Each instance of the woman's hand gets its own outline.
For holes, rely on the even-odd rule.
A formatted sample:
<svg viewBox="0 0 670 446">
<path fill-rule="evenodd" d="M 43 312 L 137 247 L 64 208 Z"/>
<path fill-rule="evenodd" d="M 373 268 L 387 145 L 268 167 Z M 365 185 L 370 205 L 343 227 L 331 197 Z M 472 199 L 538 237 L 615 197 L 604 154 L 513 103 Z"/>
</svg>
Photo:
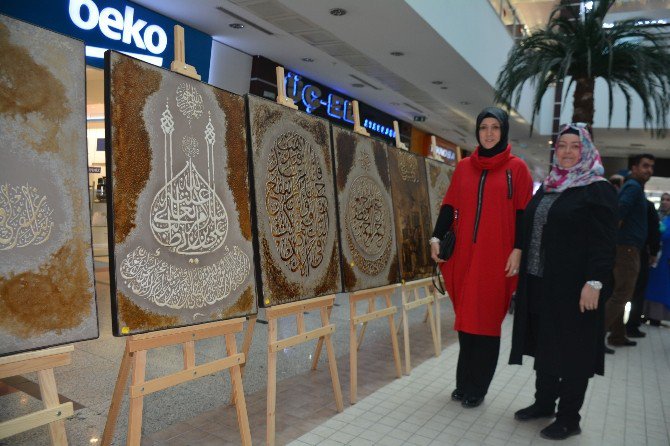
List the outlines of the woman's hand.
<svg viewBox="0 0 670 446">
<path fill-rule="evenodd" d="M 432 242 L 431 245 L 431 258 L 437 263 L 442 263 L 446 262 L 443 260 L 438 257 L 440 250 L 440 243 L 438 242 Z"/>
<path fill-rule="evenodd" d="M 505 269 L 506 277 L 512 277 L 518 274 L 521 259 L 521 255 L 522 251 L 518 248 L 513 249 L 508 258 Z"/>
<path fill-rule="evenodd" d="M 595 289 L 589 285 L 585 284 L 582 289 L 579 304 L 581 313 L 583 313 L 588 310 L 595 310 L 598 308 L 598 304 L 600 291 Z"/>
</svg>

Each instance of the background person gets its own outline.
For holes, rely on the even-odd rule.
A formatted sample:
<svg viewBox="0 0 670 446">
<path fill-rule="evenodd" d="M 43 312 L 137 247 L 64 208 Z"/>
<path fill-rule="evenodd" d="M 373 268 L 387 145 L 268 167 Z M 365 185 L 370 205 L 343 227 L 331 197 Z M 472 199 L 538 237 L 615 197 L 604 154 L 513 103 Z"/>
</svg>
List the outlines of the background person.
<svg viewBox="0 0 670 446">
<path fill-rule="evenodd" d="M 448 293 L 453 303 L 455 314 L 455 328 L 458 332 L 460 348 L 456 376 L 456 388 L 452 394 L 452 400 L 461 401 L 464 407 L 478 407 L 484 399 L 495 371 L 499 354 L 501 325 L 509 305 L 512 293 L 516 287 L 516 279 L 521 253 L 514 247 L 517 222 L 532 193 L 532 179 L 525 163 L 511 154 L 511 147 L 508 143 L 508 116 L 501 108 L 487 107 L 478 115 L 476 136 L 479 144 L 473 155 L 459 162 L 452 177 L 431 241 L 432 258 L 439 263 L 439 240 L 453 225 L 457 235 L 453 257 L 440 265 Z"/>
<path fill-rule="evenodd" d="M 661 241 L 662 244 L 659 258 L 654 266 L 650 269 L 648 285 L 645 293 L 644 314 L 652 326 L 660 326 L 662 320 L 670 320 L 670 213 L 667 213 L 660 223 Z M 669 210 L 670 208 L 670 194 L 665 193 L 662 198 L 666 196 Z"/>
<path fill-rule="evenodd" d="M 570 124 L 562 128 L 557 139 L 554 159 L 550 173 L 527 207 L 523 219 L 523 253 L 519 285 L 515 301 L 514 324 L 510 364 L 521 364 L 523 354 L 535 357 L 536 383 L 535 403 L 516 412 L 515 418 L 522 421 L 553 416 L 557 398 L 559 403 L 555 421 L 540 432 L 544 438 L 562 439 L 581 432 L 579 411 L 582 406 L 589 378 L 604 371 L 603 312 L 602 302 L 611 289 L 611 278 L 615 252 L 617 199 L 614 187 L 602 177 L 603 169 L 599 155 L 585 127 Z"/>
</svg>

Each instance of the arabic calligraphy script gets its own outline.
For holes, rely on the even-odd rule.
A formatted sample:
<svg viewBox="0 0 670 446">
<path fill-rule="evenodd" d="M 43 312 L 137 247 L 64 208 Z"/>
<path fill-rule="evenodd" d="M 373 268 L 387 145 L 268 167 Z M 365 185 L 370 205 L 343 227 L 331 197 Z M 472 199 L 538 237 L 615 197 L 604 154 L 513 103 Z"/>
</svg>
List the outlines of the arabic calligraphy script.
<svg viewBox="0 0 670 446">
<path fill-rule="evenodd" d="M 141 247 L 137 247 L 122 260 L 120 268 L 121 276 L 126 280 L 125 284 L 137 295 L 145 298 L 157 305 L 174 309 L 191 309 L 200 308 L 211 305 L 227 297 L 243 283 L 250 273 L 251 265 L 249 257 L 236 246 L 231 251 L 225 248 L 226 252 L 222 259 L 211 265 L 198 268 L 184 268 L 170 264 L 160 258 L 160 251 L 152 253 Z"/>
<path fill-rule="evenodd" d="M 5 184 L 0 186 L 0 250 L 6 250 L 34 245 L 40 245 L 49 239 L 54 223 L 52 217 L 52 210 L 48 205 L 46 197 L 39 194 L 37 188 L 29 185 L 15 186 Z"/>
<path fill-rule="evenodd" d="M 397 154 L 398 169 L 399 169 L 401 178 L 405 181 L 410 182 L 417 183 L 419 182 L 418 175 L 418 162 L 417 157 L 408 154 L 403 152 Z"/>
<path fill-rule="evenodd" d="M 161 116 L 161 128 L 164 134 L 164 185 L 155 196 L 150 211 L 150 227 L 155 238 L 160 244 L 169 248 L 178 254 L 189 255 L 199 255 L 213 252 L 223 245 L 228 231 L 228 217 L 222 201 L 216 193 L 214 147 L 216 136 L 210 115 L 204 130 L 204 140 L 206 144 L 207 160 L 207 170 L 206 179 L 197 170 L 194 159 L 200 152 L 198 139 L 190 135 L 183 136 L 180 147 L 186 156 L 186 165 L 174 176 L 173 171 L 173 144 L 174 120 L 169 108 L 169 102 L 166 107 Z M 186 117 L 197 117 L 192 108 L 185 108 L 183 112 Z M 198 94 L 200 104 L 202 100 L 197 91 L 188 90 L 190 97 Z"/>
<path fill-rule="evenodd" d="M 390 260 L 389 255 L 392 241 L 390 232 L 391 224 L 390 210 L 385 200 L 380 187 L 375 180 L 368 176 L 359 176 L 352 182 L 345 216 L 347 224 L 347 240 L 356 265 L 364 272 L 369 275 L 376 275 L 380 273 Z"/>
<path fill-rule="evenodd" d="M 288 132 L 281 135 L 276 141 L 270 152 L 267 168 L 268 172 L 266 187 L 266 205 L 272 236 L 281 259 L 292 272 L 298 272 L 303 276 L 309 275 L 311 269 L 319 268 L 324 258 L 329 225 L 328 200 L 325 190 L 325 184 L 321 162 L 316 152 L 305 138 L 295 132 Z"/>
</svg>

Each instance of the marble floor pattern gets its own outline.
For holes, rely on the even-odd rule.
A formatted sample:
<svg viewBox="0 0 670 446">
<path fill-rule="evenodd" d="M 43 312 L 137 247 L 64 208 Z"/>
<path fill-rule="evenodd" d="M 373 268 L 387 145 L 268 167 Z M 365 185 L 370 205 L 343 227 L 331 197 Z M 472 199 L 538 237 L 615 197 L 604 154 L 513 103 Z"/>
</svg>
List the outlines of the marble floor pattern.
<svg viewBox="0 0 670 446">
<path fill-rule="evenodd" d="M 337 414 L 324 353 L 315 372 L 310 370 L 314 342 L 279 352 L 277 374 L 276 445 L 403 445 L 514 445 L 551 444 L 538 436 L 546 420 L 524 423 L 514 421 L 512 412 L 533 402 L 534 378 L 531 360 L 520 366 L 507 366 L 512 323 L 510 316 L 504 322 L 499 367 L 483 406 L 467 410 L 451 400 L 458 347 L 453 330 L 453 312 L 447 299 L 441 302 L 443 352 L 434 358 L 428 325 L 423 322 L 424 310 L 414 310 L 409 318 L 413 369 L 410 375 L 396 380 L 387 319 L 370 323 L 359 353 L 358 403 L 349 405 L 348 306 L 346 295 L 338 295 L 331 321 L 337 325 L 334 341 L 345 406 L 344 412 Z M 670 327 L 644 327 L 648 335 L 634 348 L 620 348 L 606 359 L 606 375 L 591 380 L 582 412 L 582 434 L 562 443 L 570 445 L 670 445 Z M 58 369 L 56 375 L 61 401 L 73 400 L 76 414 L 65 422 L 70 445 L 99 445 L 124 346 L 124 339 L 112 337 L 107 268 L 103 258 L 96 258 L 96 272 L 101 338 L 76 344 L 72 364 Z M 230 380 L 227 373 L 218 373 L 145 397 L 142 445 L 229 445 L 241 444 L 234 407 L 227 404 L 230 397 Z M 267 325 L 260 323 L 256 327 L 244 378 L 244 384 L 253 444 L 265 444 L 267 360 Z M 34 374 L 0 380 L 0 422 L 42 408 Z M 147 380 L 181 369 L 181 350 L 175 347 L 151 351 L 148 356 Z M 42 427 L 0 441 L 0 445 L 49 445 L 47 428 Z M 217 359 L 225 355 L 225 345 L 217 338 L 196 344 L 196 364 Z M 125 444 L 128 403 L 125 396 L 113 444 Z M 280 338 L 296 333 L 293 319 L 279 322 Z M 316 327 L 319 313 L 305 315 L 307 328 Z M 393 302 L 399 306 L 400 296 L 396 295 Z M 398 337 L 402 354 L 402 333 Z"/>
</svg>

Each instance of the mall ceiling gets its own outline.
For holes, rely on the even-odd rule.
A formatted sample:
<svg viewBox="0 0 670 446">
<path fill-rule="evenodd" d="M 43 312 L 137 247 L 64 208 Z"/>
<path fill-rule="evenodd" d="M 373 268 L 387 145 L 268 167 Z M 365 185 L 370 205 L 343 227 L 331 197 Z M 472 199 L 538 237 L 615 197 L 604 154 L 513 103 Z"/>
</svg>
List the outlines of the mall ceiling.
<svg viewBox="0 0 670 446">
<path fill-rule="evenodd" d="M 403 0 L 191 0 L 134 0 L 140 4 L 211 35 L 218 41 L 251 55 L 263 55 L 320 82 L 407 121 L 419 114 L 428 117 L 418 127 L 469 148 L 474 146 L 474 118 L 482 108 L 491 104 L 494 89 L 454 49 Z M 653 139 L 643 130 L 603 130 L 597 132 L 597 142 L 605 155 L 624 157 L 641 150 L 669 156 L 668 140 Z M 511 133 L 516 150 L 540 165 L 546 165 L 548 135 L 529 136 L 529 123 L 517 116 L 511 123 Z M 536 0 L 512 0 L 515 10 L 530 23 L 543 24 L 556 1 Z M 668 9 L 670 1 L 638 0 L 620 2 L 615 14 L 654 16 Z M 347 10 L 346 16 L 334 16 L 328 12 L 335 7 Z M 246 23 L 243 29 L 230 28 L 230 23 Z M 402 52 L 404 56 L 392 56 L 390 52 Z"/>
</svg>

